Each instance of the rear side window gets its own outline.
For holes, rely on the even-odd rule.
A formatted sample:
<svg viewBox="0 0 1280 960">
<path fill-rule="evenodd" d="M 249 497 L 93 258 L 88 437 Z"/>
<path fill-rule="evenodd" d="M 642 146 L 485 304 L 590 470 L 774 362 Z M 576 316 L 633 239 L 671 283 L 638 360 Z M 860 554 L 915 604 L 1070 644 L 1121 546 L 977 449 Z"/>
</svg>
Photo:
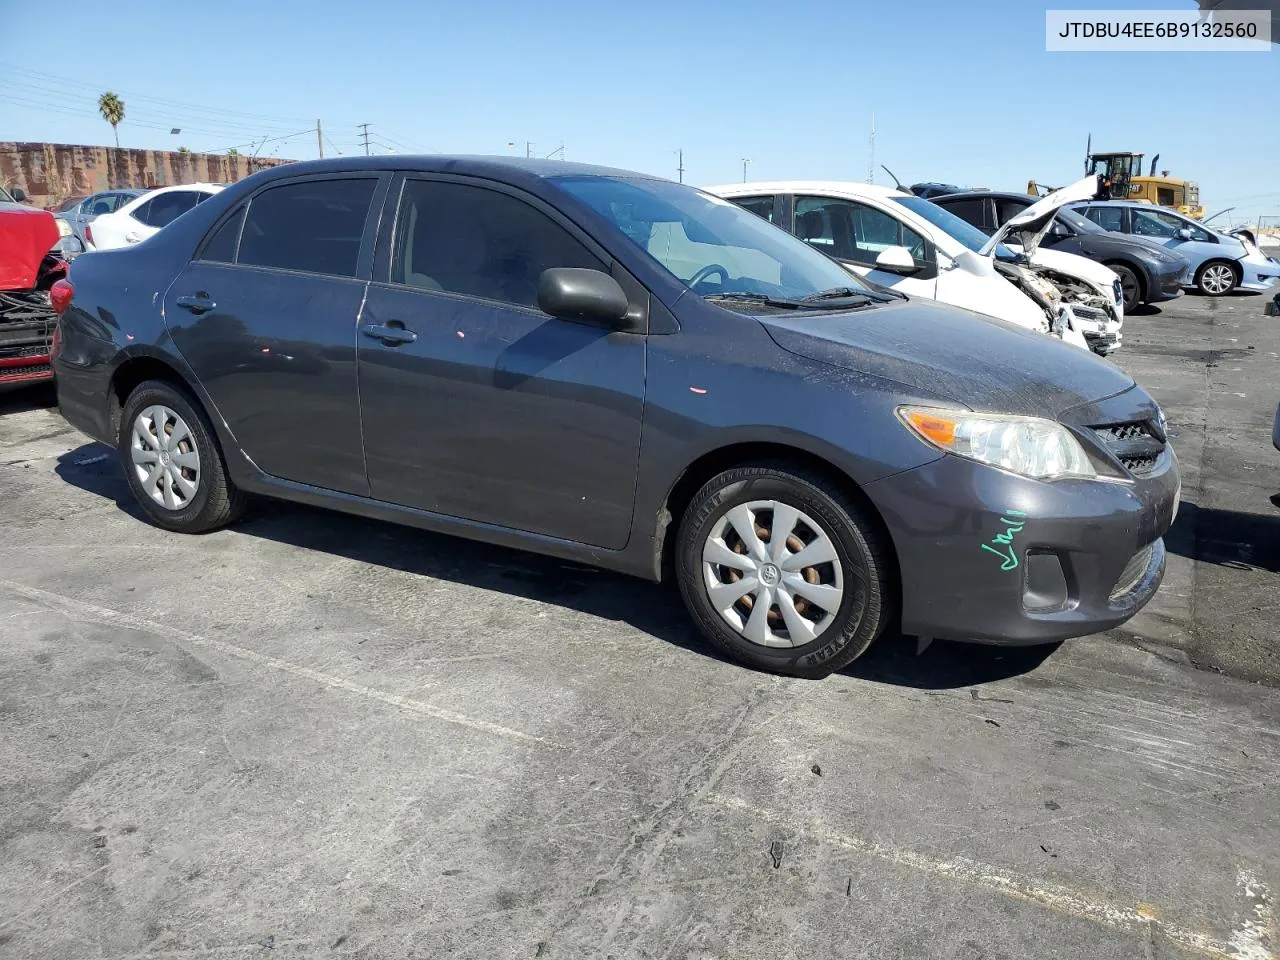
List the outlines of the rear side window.
<svg viewBox="0 0 1280 960">
<path fill-rule="evenodd" d="M 204 195 L 197 191 L 174 191 L 155 196 L 132 214 L 134 218 L 146 225 L 158 228 L 162 228 L 195 206 Z"/>
<path fill-rule="evenodd" d="M 347 277 L 357 276 L 359 255 L 370 203 L 378 181 L 374 177 L 320 180 L 291 183 L 265 190 L 251 199 L 241 236 L 236 263 Z"/>
<path fill-rule="evenodd" d="M 241 228 L 244 218 L 245 208 L 241 207 L 218 227 L 204 244 L 199 256 L 200 260 L 224 263 L 234 263 L 240 238 Z"/>
<path fill-rule="evenodd" d="M 518 198 L 494 190 L 453 183 L 409 180 L 405 185 L 397 227 L 391 281 L 431 291 L 442 291 L 529 307 L 536 306 L 538 284 L 543 271 L 557 266 L 604 270 L 606 265 L 553 219 Z"/>
<path fill-rule="evenodd" d="M 1105 230 L 1116 232 L 1123 232 L 1122 219 L 1122 209 L 1117 207 L 1088 207 L 1083 210 L 1086 217 L 1096 223 Z"/>
<path fill-rule="evenodd" d="M 732 198 L 733 202 L 745 209 L 770 222 L 774 222 L 775 200 L 774 196 L 752 196 Z"/>
<path fill-rule="evenodd" d="M 1002 198 L 996 200 L 997 220 L 997 225 L 1002 226 L 1014 217 L 1021 213 L 1031 204 Z"/>
<path fill-rule="evenodd" d="M 954 215 L 985 232 L 991 232 L 990 225 L 984 222 L 983 209 L 983 200 L 979 198 L 968 198 L 959 200 L 953 200 L 939 204 Z"/>
</svg>

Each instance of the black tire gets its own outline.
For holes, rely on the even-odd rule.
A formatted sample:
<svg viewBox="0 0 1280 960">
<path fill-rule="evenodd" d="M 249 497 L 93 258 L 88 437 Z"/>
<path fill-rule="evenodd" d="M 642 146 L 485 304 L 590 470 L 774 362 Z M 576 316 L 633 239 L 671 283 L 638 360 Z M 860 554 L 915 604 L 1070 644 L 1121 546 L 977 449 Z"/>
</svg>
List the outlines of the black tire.
<svg viewBox="0 0 1280 960">
<path fill-rule="evenodd" d="M 675 552 L 678 584 L 690 614 L 707 638 L 734 660 L 762 670 L 812 679 L 824 677 L 858 658 L 897 615 L 896 581 L 891 553 L 879 529 L 863 507 L 820 473 L 783 463 L 765 463 L 729 469 L 709 480 L 693 498 L 680 521 Z M 843 596 L 838 608 L 812 641 L 793 647 L 770 647 L 747 639 L 711 602 L 703 561 L 703 548 L 732 508 L 757 501 L 773 501 L 793 507 L 814 521 L 833 546 L 843 583 Z M 771 606 L 767 614 L 770 624 L 783 621 L 781 607 Z M 834 563 L 801 571 L 806 580 L 813 569 L 823 569 L 829 577 L 835 576 Z M 797 533 L 815 533 L 802 523 L 796 526 Z M 715 567 L 717 577 L 729 568 Z M 770 512 L 762 522 L 772 523 Z"/>
<path fill-rule="evenodd" d="M 1117 263 L 1110 263 L 1106 265 L 1119 276 L 1122 285 L 1124 301 L 1124 308 L 1126 316 L 1145 301 L 1145 292 L 1143 280 L 1134 270 L 1125 264 Z"/>
<path fill-rule="evenodd" d="M 129 485 L 138 503 L 153 523 L 168 530 L 187 533 L 202 533 L 217 529 L 233 521 L 242 513 L 247 501 L 246 496 L 235 488 L 227 474 L 224 458 L 208 419 L 198 402 L 183 389 L 165 381 L 151 380 L 142 383 L 132 391 L 122 409 L 117 449 Z M 180 417 L 189 432 L 190 440 L 182 443 L 197 451 L 198 467 L 194 472 L 175 464 L 174 469 L 187 474 L 194 485 L 194 491 L 171 508 L 153 499 L 138 474 L 139 467 L 134 461 L 134 430 L 141 414 L 158 407 L 164 407 Z M 155 417 L 149 417 L 150 427 L 143 427 L 154 437 Z M 166 421 L 171 436 L 178 425 L 176 421 Z M 189 456 L 190 450 L 182 450 L 183 456 Z"/>
<path fill-rule="evenodd" d="M 1231 293 L 1240 282 L 1240 275 L 1236 266 L 1228 261 L 1220 260 L 1210 260 L 1202 264 L 1195 273 L 1194 283 L 1201 294 L 1212 297 L 1224 296 Z M 1223 281 L 1228 275 L 1230 280 Z"/>
</svg>

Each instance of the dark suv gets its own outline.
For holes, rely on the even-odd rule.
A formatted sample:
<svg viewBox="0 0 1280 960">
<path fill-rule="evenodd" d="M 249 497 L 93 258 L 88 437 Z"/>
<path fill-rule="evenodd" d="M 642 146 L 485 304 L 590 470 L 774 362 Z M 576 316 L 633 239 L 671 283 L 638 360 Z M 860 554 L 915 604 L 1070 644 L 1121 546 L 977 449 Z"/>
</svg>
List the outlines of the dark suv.
<svg viewBox="0 0 1280 960">
<path fill-rule="evenodd" d="M 200 532 L 234 521 L 251 494 L 294 500 L 565 557 L 654 579 L 673 575 L 699 628 L 732 657 L 765 669 L 818 677 L 851 661 L 890 623 L 916 635 L 1002 643 L 1045 643 L 1109 628 L 1132 616 L 1156 591 L 1165 565 L 1162 538 L 1177 508 L 1178 473 L 1158 405 L 1121 370 L 1069 345 L 972 314 L 866 287 L 824 255 L 738 206 L 686 186 L 621 171 L 556 162 L 466 158 L 357 158 L 277 166 L 231 186 L 135 247 L 81 258 L 56 297 L 64 306 L 56 361 L 61 409 L 74 426 L 115 447 L 137 501 L 158 526 Z"/>
<path fill-rule="evenodd" d="M 1176 298 L 1188 280 L 1189 263 L 1185 258 L 1160 246 L 1130 239 L 1107 231 L 1074 211 L 1065 208 L 1057 212 L 1055 221 L 1041 242 L 1040 247 L 1083 256 L 1110 267 L 1121 279 L 1126 314 L 1141 304 L 1160 302 Z M 1013 192 L 971 191 L 932 198 L 934 202 L 990 235 L 1023 210 L 1033 204 L 1038 198 Z"/>
</svg>

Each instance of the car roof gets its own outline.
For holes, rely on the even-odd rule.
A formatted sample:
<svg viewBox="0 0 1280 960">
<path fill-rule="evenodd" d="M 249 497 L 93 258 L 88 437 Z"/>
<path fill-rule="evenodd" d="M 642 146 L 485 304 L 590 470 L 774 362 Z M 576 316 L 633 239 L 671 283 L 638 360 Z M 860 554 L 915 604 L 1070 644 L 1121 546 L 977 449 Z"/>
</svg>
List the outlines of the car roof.
<svg viewBox="0 0 1280 960">
<path fill-rule="evenodd" d="M 1039 198 L 1015 191 L 975 190 L 973 191 L 960 191 L 932 198 L 936 201 L 957 198 L 978 198 L 989 197 L 993 198 L 1025 200 L 1029 206 Z"/>
<path fill-rule="evenodd" d="M 468 175 L 514 182 L 578 176 L 660 180 L 664 178 L 627 170 L 597 165 L 550 159 L 473 155 L 398 155 L 367 157 L 344 157 L 276 165 L 254 175 L 258 180 L 330 173 L 355 172 L 411 171 Z"/>
<path fill-rule="evenodd" d="M 891 187 L 855 181 L 811 180 L 792 180 L 788 181 L 762 181 L 721 185 L 706 188 L 709 192 L 730 195 L 744 195 L 762 193 L 804 193 L 831 194 L 836 196 L 889 198 L 915 195 L 906 191 Z"/>
</svg>

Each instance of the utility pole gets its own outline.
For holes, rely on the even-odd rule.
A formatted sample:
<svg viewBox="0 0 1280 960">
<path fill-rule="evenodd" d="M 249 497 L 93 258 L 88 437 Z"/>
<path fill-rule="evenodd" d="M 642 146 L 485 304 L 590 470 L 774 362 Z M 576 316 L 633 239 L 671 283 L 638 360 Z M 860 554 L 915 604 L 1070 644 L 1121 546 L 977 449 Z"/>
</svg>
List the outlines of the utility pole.
<svg viewBox="0 0 1280 960">
<path fill-rule="evenodd" d="M 875 138 L 876 136 L 874 118 L 874 114 L 872 114 L 869 138 L 869 160 L 867 184 L 874 184 L 875 154 Z"/>
<path fill-rule="evenodd" d="M 683 160 L 683 152 L 682 148 L 676 151 L 678 156 L 678 165 L 677 169 L 678 175 L 678 182 L 683 184 L 683 175 L 684 171 Z"/>
<path fill-rule="evenodd" d="M 323 138 L 321 120 L 317 118 L 316 129 L 319 156 L 320 160 L 324 158 Z"/>
<path fill-rule="evenodd" d="M 369 122 L 357 125 L 362 129 L 362 135 L 364 146 L 364 151 L 366 156 L 370 155 L 370 146 L 368 129 L 370 125 Z"/>
<path fill-rule="evenodd" d="M 743 168 L 743 183 L 747 182 L 747 165 L 751 162 L 749 158 L 742 158 Z"/>
<path fill-rule="evenodd" d="M 532 157 L 532 142 L 526 140 L 526 158 Z"/>
</svg>

